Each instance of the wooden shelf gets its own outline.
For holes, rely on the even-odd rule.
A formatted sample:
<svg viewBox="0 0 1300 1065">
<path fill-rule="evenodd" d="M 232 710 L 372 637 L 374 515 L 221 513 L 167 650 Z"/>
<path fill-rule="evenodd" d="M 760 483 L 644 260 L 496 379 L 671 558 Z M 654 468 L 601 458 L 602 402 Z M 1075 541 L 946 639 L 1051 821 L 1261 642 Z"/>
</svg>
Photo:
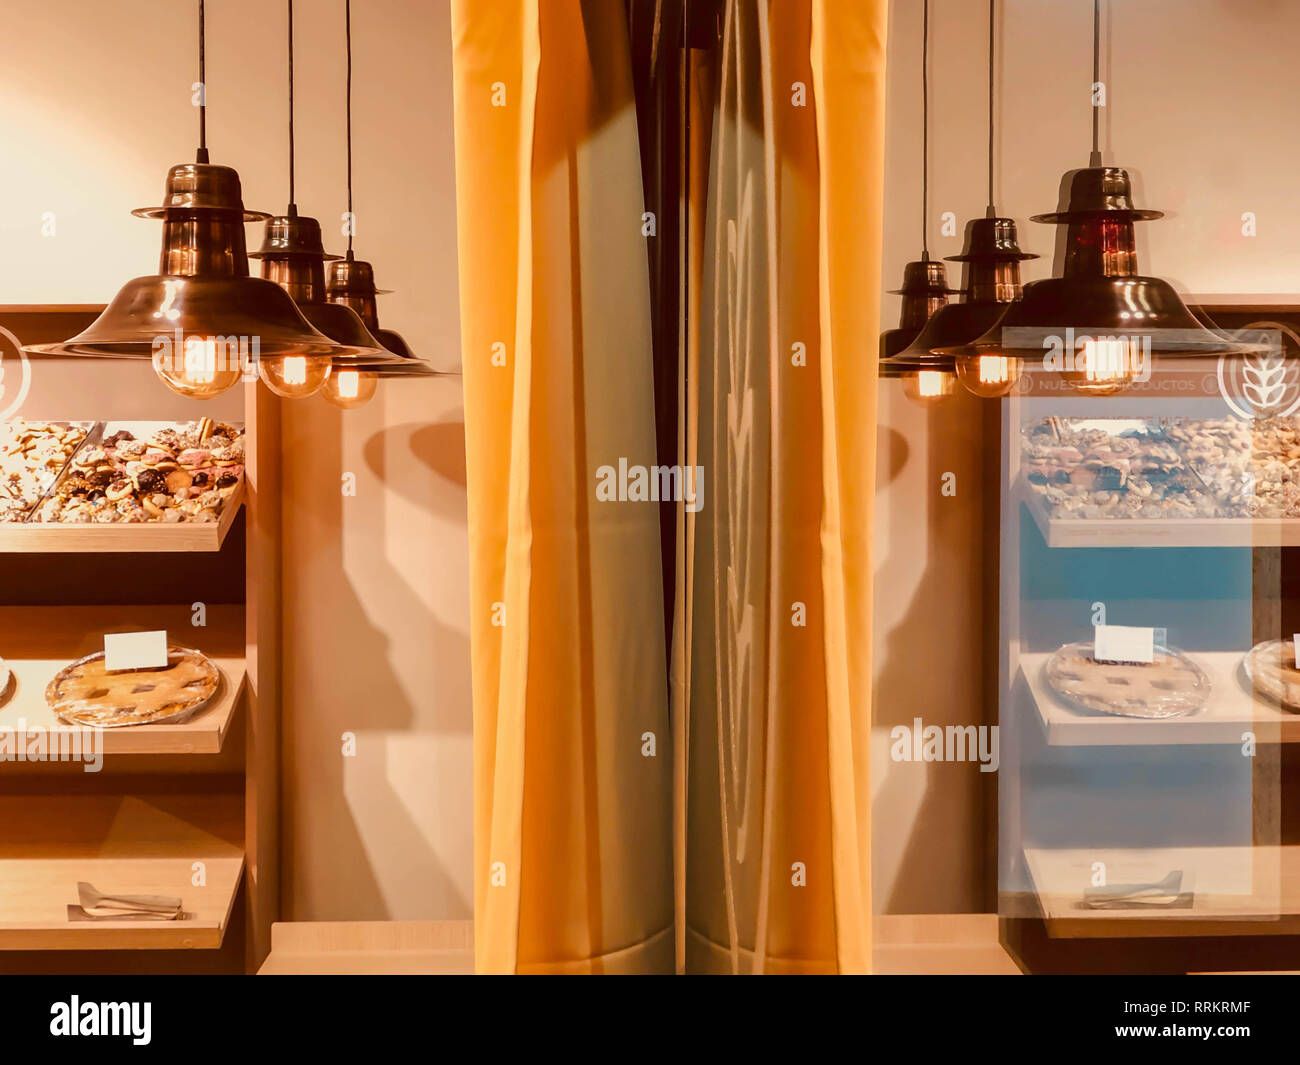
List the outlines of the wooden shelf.
<svg viewBox="0 0 1300 1065">
<path fill-rule="evenodd" d="M 1203 744 L 1241 744 L 1243 731 L 1252 730 L 1260 743 L 1300 742 L 1300 714 L 1288 712 L 1270 701 L 1252 693 L 1241 670 L 1242 652 L 1187 652 L 1210 677 L 1212 688 L 1205 707 L 1193 714 L 1178 718 L 1148 719 L 1122 717 L 1073 709 L 1065 704 L 1048 686 L 1043 672 L 1049 653 L 1025 653 L 1020 656 L 1020 673 L 1032 699 L 1050 746 L 1114 746 Z"/>
<path fill-rule="evenodd" d="M 51 523 L 0 523 L 0 552 L 11 553 L 195 552 L 216 552 L 220 549 L 244 501 L 245 487 L 242 477 L 235 490 L 227 500 L 217 522 L 67 524 Z"/>
<path fill-rule="evenodd" d="M 219 754 L 242 696 L 245 682 L 245 640 L 243 608 L 237 605 L 208 605 L 206 627 L 194 628 L 189 607 L 170 604 L 155 606 L 0 607 L 0 654 L 14 675 L 7 695 L 0 695 L 0 729 L 30 730 L 34 727 L 62 733 L 95 732 L 102 754 Z M 94 730 L 63 724 L 51 713 L 44 696 L 46 685 L 64 665 L 102 648 L 104 632 L 149 630 L 166 628 L 171 643 L 198 648 L 211 658 L 222 672 L 222 686 L 210 704 L 188 722 Z"/>
<path fill-rule="evenodd" d="M 1067 519 L 1050 517 L 1042 495 L 1022 480 L 1018 494 L 1049 548 L 1089 547 L 1268 547 L 1300 545 L 1300 519 L 1228 518 L 1137 518 Z"/>
<path fill-rule="evenodd" d="M 271 950 L 258 975 L 466 975 L 474 973 L 472 920 L 446 920 L 442 921 L 302 922 L 276 922 L 271 929 Z"/>
<path fill-rule="evenodd" d="M 221 945 L 244 866 L 242 798 L 237 794 L 143 796 L 7 794 L 0 796 L 0 886 L 0 950 L 175 949 L 215 949 Z M 86 881 L 102 891 L 180 896 L 187 917 L 176 921 L 71 921 L 66 907 L 77 902 L 77 882 Z M 205 885 L 194 886 L 195 862 L 203 862 Z"/>
<path fill-rule="evenodd" d="M 1022 971 L 1000 942 L 998 914 L 901 914 L 876 916 L 873 923 L 872 970 L 875 975 L 1022 975 Z"/>
<path fill-rule="evenodd" d="M 1061 938 L 1112 937 L 1180 937 L 1226 935 L 1284 935 L 1300 933 L 1300 846 L 1210 846 L 1138 849 L 1089 848 L 1081 849 L 1025 848 L 1024 856 L 1049 936 Z M 1091 885 L 1093 862 L 1105 862 L 1107 881 L 1112 884 L 1157 882 L 1175 869 L 1184 871 L 1183 886 L 1195 893 L 1190 907 L 1175 909 L 1092 910 L 1083 906 L 1083 892 Z"/>
</svg>

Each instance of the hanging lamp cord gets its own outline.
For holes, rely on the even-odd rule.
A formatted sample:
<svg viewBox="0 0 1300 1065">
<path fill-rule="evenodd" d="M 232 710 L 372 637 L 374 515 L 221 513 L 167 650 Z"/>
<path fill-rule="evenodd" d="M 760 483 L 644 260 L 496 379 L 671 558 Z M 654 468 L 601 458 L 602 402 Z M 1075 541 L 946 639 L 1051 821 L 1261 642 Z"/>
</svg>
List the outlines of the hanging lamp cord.
<svg viewBox="0 0 1300 1065">
<path fill-rule="evenodd" d="M 1091 93 L 1095 93 L 1100 80 L 1100 0 L 1093 0 L 1093 79 Z M 1099 147 L 1099 122 L 1100 110 L 1094 97 L 1092 101 L 1092 144 L 1089 166 L 1098 167 L 1103 164 Z"/>
<path fill-rule="evenodd" d="M 199 0 L 199 38 L 198 42 L 199 66 L 199 145 L 196 162 L 202 164 L 209 163 L 209 158 L 206 140 L 206 73 L 205 40 L 205 0 Z"/>
<path fill-rule="evenodd" d="M 924 0 L 922 51 L 922 135 L 923 157 L 922 200 L 922 249 L 921 262 L 929 262 L 928 245 L 928 45 L 930 0 Z"/>
<path fill-rule="evenodd" d="M 287 0 L 288 30 L 288 146 L 289 153 L 288 162 L 289 189 L 288 194 L 288 216 L 297 217 L 295 191 L 295 136 L 294 113 L 294 35 L 293 0 Z"/>
<path fill-rule="evenodd" d="M 353 234 L 354 227 L 353 208 L 352 144 L 352 54 L 351 31 L 351 0 L 345 0 L 346 83 L 346 164 L 347 186 L 348 238 L 346 256 L 348 261 L 354 261 Z"/>
<path fill-rule="evenodd" d="M 995 42 L 995 0 L 989 0 L 988 11 L 989 18 L 988 33 L 988 197 L 986 209 L 986 217 L 992 218 L 997 216 L 994 202 L 995 109 L 994 104 Z"/>
</svg>

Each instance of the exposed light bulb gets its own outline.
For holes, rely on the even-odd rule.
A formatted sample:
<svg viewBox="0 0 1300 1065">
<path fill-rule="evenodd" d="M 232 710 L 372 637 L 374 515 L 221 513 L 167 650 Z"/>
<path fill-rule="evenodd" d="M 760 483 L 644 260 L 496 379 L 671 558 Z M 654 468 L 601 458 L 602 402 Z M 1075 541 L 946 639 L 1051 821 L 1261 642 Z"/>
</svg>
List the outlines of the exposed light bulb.
<svg viewBox="0 0 1300 1065">
<path fill-rule="evenodd" d="M 1139 355 L 1137 338 L 1119 337 L 1094 338 L 1086 337 L 1081 339 L 1075 353 L 1073 366 L 1062 373 L 1063 379 L 1077 391 L 1090 395 L 1109 395 L 1125 390 L 1137 377 Z"/>
<path fill-rule="evenodd" d="M 908 373 L 903 377 L 903 390 L 906 397 L 916 403 L 927 406 L 935 405 L 951 394 L 957 380 L 952 372 L 937 370 L 921 370 Z"/>
<path fill-rule="evenodd" d="M 373 373 L 367 373 L 352 369 L 344 369 L 333 372 L 322 389 L 322 394 L 329 403 L 344 410 L 354 409 L 368 402 L 375 394 L 379 377 Z"/>
<path fill-rule="evenodd" d="M 284 355 L 259 359 L 259 375 L 266 386 L 277 395 L 291 399 L 307 398 L 320 390 L 330 376 L 332 364 L 329 356 Z"/>
<path fill-rule="evenodd" d="M 957 375 L 963 386 L 974 395 L 986 398 L 995 398 L 1009 394 L 1015 387 L 1023 372 L 1023 359 L 1002 355 L 980 354 L 960 357 L 957 362 Z"/>
<path fill-rule="evenodd" d="M 214 338 L 189 337 L 184 340 L 182 353 L 177 357 L 171 338 L 163 336 L 156 341 L 152 360 L 155 371 L 167 386 L 180 395 L 200 399 L 210 399 L 227 391 L 239 381 L 241 374 L 240 356 L 237 349 L 232 353 L 229 345 Z"/>
</svg>

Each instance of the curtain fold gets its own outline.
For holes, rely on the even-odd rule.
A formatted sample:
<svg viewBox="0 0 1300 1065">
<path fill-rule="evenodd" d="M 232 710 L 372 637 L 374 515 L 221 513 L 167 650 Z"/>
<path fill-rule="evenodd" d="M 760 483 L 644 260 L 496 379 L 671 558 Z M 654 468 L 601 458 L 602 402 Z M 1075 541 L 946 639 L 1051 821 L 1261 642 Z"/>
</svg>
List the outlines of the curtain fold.
<svg viewBox="0 0 1300 1065">
<path fill-rule="evenodd" d="M 625 18 L 621 5 L 570 0 L 457 0 L 453 5 L 457 190 L 471 558 L 471 630 L 475 723 L 475 939 L 480 972 L 653 972 L 673 969 L 671 774 L 658 510 L 651 502 L 597 498 L 598 471 L 655 464 L 651 329 L 640 167 Z"/>
<path fill-rule="evenodd" d="M 655 466 L 657 456 L 647 226 L 625 6 L 610 0 L 453 0 L 457 190 L 471 558 L 471 636 L 475 713 L 475 945 L 480 972 L 860 972 L 869 970 L 870 525 L 873 489 L 887 0 L 719 0 L 719 41 L 709 18 L 688 29 L 682 271 L 678 464 L 703 469 L 700 509 L 677 507 L 671 679 L 666 664 L 660 513 L 655 503 L 597 495 L 600 470 Z"/>
<path fill-rule="evenodd" d="M 686 884 L 678 905 L 688 972 L 867 972 L 870 961 L 868 753 L 870 714 L 870 505 L 874 484 L 876 347 L 883 161 L 885 2 L 727 0 L 723 16 L 707 180 L 698 346 L 698 451 L 713 487 L 708 508 L 690 522 L 696 553 L 676 601 L 686 649 L 679 644 L 673 709 L 686 734 L 679 776 L 684 777 Z"/>
</svg>

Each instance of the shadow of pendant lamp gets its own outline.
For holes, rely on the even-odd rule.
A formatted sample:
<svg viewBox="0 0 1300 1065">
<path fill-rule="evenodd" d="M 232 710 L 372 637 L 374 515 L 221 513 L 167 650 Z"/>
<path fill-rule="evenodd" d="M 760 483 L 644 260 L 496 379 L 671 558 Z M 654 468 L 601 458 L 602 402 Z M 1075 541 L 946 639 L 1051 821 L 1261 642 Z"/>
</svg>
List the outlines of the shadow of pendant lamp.
<svg viewBox="0 0 1300 1065">
<path fill-rule="evenodd" d="M 163 241 L 158 275 L 137 278 L 127 283 L 99 317 L 85 331 L 65 342 L 28 348 L 32 353 L 118 358 L 150 358 L 161 379 L 176 392 L 196 398 L 210 398 L 230 389 L 240 380 L 246 360 L 254 351 L 260 359 L 287 356 L 332 356 L 340 347 L 310 325 L 284 290 L 270 281 L 250 277 L 243 224 L 268 219 L 267 213 L 244 211 L 239 177 L 234 169 L 209 163 L 206 142 L 206 103 L 199 97 L 200 141 L 196 163 L 173 166 L 168 175 L 163 206 L 133 211 L 136 216 L 163 220 Z M 199 81 L 205 81 L 204 2 L 199 1 Z"/>
<path fill-rule="evenodd" d="M 903 380 L 907 398 L 927 406 L 939 402 L 951 393 L 955 374 L 969 392 L 985 398 L 1005 395 L 1015 387 L 1023 368 L 1023 361 L 997 354 L 980 354 L 960 359 L 944 352 L 948 347 L 965 344 L 985 333 L 1021 295 L 1020 262 L 1038 256 L 1020 251 L 1015 220 L 999 216 L 994 205 L 994 84 L 995 0 L 988 0 L 988 197 L 985 217 L 968 221 L 964 251 L 947 259 L 965 264 L 964 302 L 942 306 L 928 321 L 909 346 L 887 361 Z"/>
<path fill-rule="evenodd" d="M 348 235 L 347 257 L 329 263 L 326 284 L 326 300 L 330 303 L 346 309 L 357 317 L 392 358 L 374 362 L 360 375 L 339 375 L 333 385 L 327 387 L 325 394 L 329 401 L 345 409 L 359 405 L 374 393 L 376 381 L 381 378 L 445 376 L 413 355 L 403 338 L 397 333 L 379 328 L 377 314 L 377 295 L 391 291 L 376 289 L 372 264 L 355 258 L 353 247 L 354 234 L 352 144 L 352 93 L 351 2 L 345 0 L 346 98 L 346 168 Z"/>
<path fill-rule="evenodd" d="M 339 345 L 335 354 L 318 356 L 289 355 L 259 360 L 259 374 L 269 389 L 286 398 L 305 398 L 327 387 L 337 365 L 356 367 L 370 361 L 399 361 L 397 357 L 386 351 L 351 309 L 326 301 L 325 260 L 339 258 L 325 253 L 319 220 L 299 215 L 295 201 L 294 74 L 294 27 L 293 0 L 287 0 L 288 30 L 289 115 L 288 138 L 289 203 L 285 214 L 268 220 L 261 249 L 249 255 L 261 261 L 262 277 L 278 285 L 291 297 L 309 324 Z M 356 407 L 373 395 L 373 388 L 363 397 L 358 389 Z"/>
<path fill-rule="evenodd" d="M 944 354 L 969 359 L 992 357 L 1039 361 L 1082 394 L 1106 395 L 1125 389 L 1158 359 L 1252 354 L 1265 349 L 1263 344 L 1236 342 L 1203 326 L 1167 281 L 1138 274 L 1133 223 L 1162 217 L 1162 212 L 1134 207 L 1128 171 L 1103 165 L 1098 145 L 1098 108 L 1093 106 L 1090 166 L 1065 174 L 1058 211 L 1033 217 L 1032 221 L 1067 226 L 1061 275 L 1027 284 L 1021 300 L 1010 305 L 996 324 L 969 344 L 942 349 Z M 1099 83 L 1100 0 L 1093 0 L 1093 83 Z"/>
<path fill-rule="evenodd" d="M 948 297 L 956 291 L 948 286 L 944 262 L 930 259 L 928 249 L 928 44 L 929 0 L 925 0 L 923 13 L 922 54 L 922 258 L 907 263 L 904 268 L 902 286 L 890 293 L 902 296 L 899 328 L 884 331 L 880 338 L 880 375 L 886 377 L 902 376 L 902 368 L 892 364 L 892 357 L 913 343 L 929 319 L 948 303 Z"/>
</svg>

